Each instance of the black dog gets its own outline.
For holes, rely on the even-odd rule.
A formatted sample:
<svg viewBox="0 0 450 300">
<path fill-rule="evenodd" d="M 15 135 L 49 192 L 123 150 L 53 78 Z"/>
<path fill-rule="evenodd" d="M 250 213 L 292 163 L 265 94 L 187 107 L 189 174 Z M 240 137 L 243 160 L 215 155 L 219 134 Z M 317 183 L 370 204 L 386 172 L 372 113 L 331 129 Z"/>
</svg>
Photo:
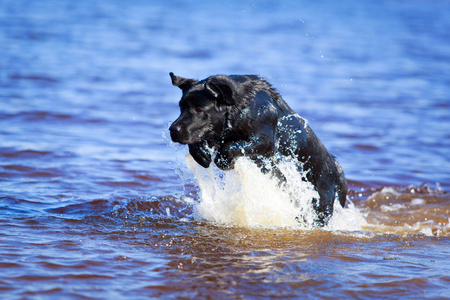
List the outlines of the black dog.
<svg viewBox="0 0 450 300">
<path fill-rule="evenodd" d="M 200 81 L 179 77 L 170 72 L 172 84 L 182 90 L 183 94 L 179 103 L 181 115 L 169 128 L 172 140 L 182 144 L 188 144 L 190 153 L 197 163 L 208 169 L 212 159 L 210 149 L 214 149 L 215 153 L 214 163 L 222 170 L 232 169 L 237 157 L 245 156 L 256 162 L 263 172 L 269 170 L 264 163 L 268 159 L 274 161 L 278 153 L 300 162 L 298 168 L 307 171 L 306 177 L 315 187 L 321 199 L 313 199 L 313 205 L 318 215 L 318 225 L 325 225 L 332 213 L 335 196 L 344 207 L 347 191 L 347 184 L 342 168 L 327 150 L 304 120 L 291 109 L 272 86 L 265 80 L 253 75 L 236 75 L 230 76 L 220 75 L 212 76 Z"/>
</svg>

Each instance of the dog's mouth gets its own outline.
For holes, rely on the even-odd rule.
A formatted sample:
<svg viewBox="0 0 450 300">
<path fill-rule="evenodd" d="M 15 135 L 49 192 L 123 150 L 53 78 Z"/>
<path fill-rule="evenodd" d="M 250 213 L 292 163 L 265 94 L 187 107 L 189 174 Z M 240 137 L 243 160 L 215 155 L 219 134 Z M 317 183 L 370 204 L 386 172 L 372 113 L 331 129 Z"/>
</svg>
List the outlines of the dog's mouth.
<svg viewBox="0 0 450 300">
<path fill-rule="evenodd" d="M 201 130 L 195 130 L 187 128 L 186 127 L 181 125 L 176 122 L 175 122 L 169 127 L 170 134 L 172 141 L 177 143 L 184 144 L 191 144 L 199 142 L 203 140 L 204 138 L 204 132 L 203 134 Z"/>
<path fill-rule="evenodd" d="M 173 132 L 171 132 L 171 137 L 172 141 L 177 143 L 184 144 L 191 144 L 199 142 L 202 140 L 202 136 L 198 135 L 196 135 L 189 137 L 183 136 Z"/>
</svg>

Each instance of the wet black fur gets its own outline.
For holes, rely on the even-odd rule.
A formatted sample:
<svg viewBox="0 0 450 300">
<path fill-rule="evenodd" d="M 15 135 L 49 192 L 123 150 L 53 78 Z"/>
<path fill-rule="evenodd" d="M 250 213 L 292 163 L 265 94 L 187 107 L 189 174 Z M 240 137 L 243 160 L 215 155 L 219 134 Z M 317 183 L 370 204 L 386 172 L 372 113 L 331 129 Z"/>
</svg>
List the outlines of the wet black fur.
<svg viewBox="0 0 450 300">
<path fill-rule="evenodd" d="M 274 160 L 278 153 L 301 162 L 298 166 L 307 172 L 306 178 L 315 186 L 321 199 L 314 199 L 314 207 L 318 214 L 318 224 L 324 225 L 332 214 L 335 196 L 342 206 L 346 203 L 347 185 L 342 168 L 324 146 L 304 120 L 291 109 L 272 86 L 265 80 L 253 75 L 236 75 L 230 76 L 220 75 L 212 76 L 200 81 L 179 77 L 170 72 L 173 85 L 178 87 L 184 92 L 179 103 L 181 113 L 178 119 L 169 127 L 172 141 L 188 145 L 190 153 L 197 163 L 208 169 L 213 158 L 208 148 L 215 150 L 214 163 L 222 170 L 232 169 L 235 161 L 239 156 L 246 156 L 253 160 L 266 172 L 265 159 Z"/>
</svg>

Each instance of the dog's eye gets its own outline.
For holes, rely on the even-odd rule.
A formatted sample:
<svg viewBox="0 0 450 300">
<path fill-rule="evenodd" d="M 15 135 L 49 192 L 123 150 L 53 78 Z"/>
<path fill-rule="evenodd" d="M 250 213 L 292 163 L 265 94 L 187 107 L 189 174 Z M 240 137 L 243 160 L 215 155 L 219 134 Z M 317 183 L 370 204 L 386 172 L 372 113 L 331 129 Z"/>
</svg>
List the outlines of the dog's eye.
<svg viewBox="0 0 450 300">
<path fill-rule="evenodd" d="M 204 110 L 200 107 L 196 107 L 195 110 L 197 113 L 202 113 L 203 111 Z"/>
</svg>

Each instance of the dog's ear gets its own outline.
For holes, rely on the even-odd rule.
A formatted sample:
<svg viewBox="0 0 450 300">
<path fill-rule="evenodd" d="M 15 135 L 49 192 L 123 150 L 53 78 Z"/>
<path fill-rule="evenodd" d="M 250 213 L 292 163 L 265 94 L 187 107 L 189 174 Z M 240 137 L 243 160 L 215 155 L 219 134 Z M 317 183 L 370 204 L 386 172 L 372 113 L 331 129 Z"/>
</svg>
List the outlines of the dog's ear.
<svg viewBox="0 0 450 300">
<path fill-rule="evenodd" d="M 218 103 L 228 105 L 234 105 L 235 101 L 233 97 L 233 92 L 235 89 L 234 82 L 227 77 L 222 75 L 217 75 L 219 76 L 214 76 L 207 79 L 205 84 L 205 88 L 211 95 L 217 99 Z"/>
<path fill-rule="evenodd" d="M 184 78 L 177 76 L 175 76 L 171 71 L 169 74 L 172 80 L 172 84 L 175 86 L 179 87 L 180 89 L 184 90 L 190 87 L 195 83 L 198 82 L 197 80 L 193 79 Z"/>
</svg>

